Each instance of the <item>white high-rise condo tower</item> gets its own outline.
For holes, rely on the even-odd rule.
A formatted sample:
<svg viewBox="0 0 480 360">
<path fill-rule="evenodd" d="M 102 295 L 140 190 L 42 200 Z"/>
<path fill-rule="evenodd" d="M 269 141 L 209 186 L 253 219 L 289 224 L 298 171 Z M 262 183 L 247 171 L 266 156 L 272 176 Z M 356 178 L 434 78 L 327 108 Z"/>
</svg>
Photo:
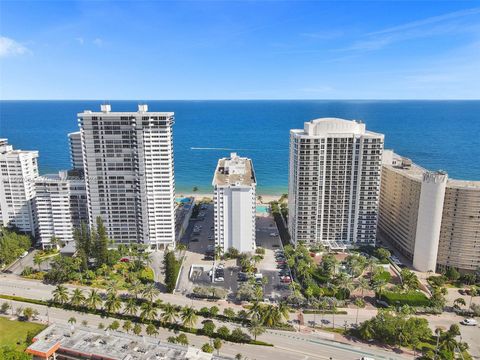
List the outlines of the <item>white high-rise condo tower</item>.
<svg viewBox="0 0 480 360">
<path fill-rule="evenodd" d="M 214 192 L 214 220 L 215 246 L 221 248 L 223 253 L 227 252 L 229 248 L 234 248 L 241 252 L 252 252 L 256 249 L 255 242 L 256 191 L 256 179 L 252 162 L 249 158 L 238 157 L 236 153 L 232 153 L 230 158 L 223 158 L 218 161 L 213 180 Z"/>
<path fill-rule="evenodd" d="M 294 129 L 290 131 L 289 196 L 289 208 L 288 225 L 292 240 L 296 244 L 301 241 L 310 244 L 318 242 L 333 249 L 342 249 L 354 244 L 375 244 L 381 169 L 381 161 L 385 135 L 367 131 L 364 123 L 335 118 L 322 118 L 304 123 L 304 129 Z"/>
<path fill-rule="evenodd" d="M 7 139 L 0 139 L 0 224 L 4 226 L 14 226 L 21 231 L 35 235 L 34 201 L 35 193 L 34 180 L 38 175 L 38 151 L 34 151 L 14 150 L 12 146 L 8 144 Z"/>
<path fill-rule="evenodd" d="M 82 152 L 81 133 L 80 131 L 76 131 L 78 132 L 73 132 L 68 134 L 69 141 L 70 147 L 70 152 L 72 167 L 74 169 L 83 171 L 83 156 Z"/>
<path fill-rule="evenodd" d="M 48 248 L 60 245 L 60 244 L 52 244 L 52 236 L 63 243 L 68 243 L 73 241 L 73 227 L 71 214 L 70 197 L 70 183 L 67 178 L 67 172 L 64 171 L 57 174 L 53 174 L 41 176 L 35 179 L 35 202 L 37 225 L 37 232 L 39 244 L 44 248 Z"/>
<path fill-rule="evenodd" d="M 148 112 L 148 105 L 139 105 L 137 112 L 111 112 L 111 105 L 102 105 L 100 112 L 85 111 L 78 115 L 81 132 L 84 168 L 87 189 L 89 220 L 91 228 L 95 226 L 96 218 L 102 217 L 109 237 L 117 243 L 144 243 L 153 249 L 175 244 L 175 198 L 172 125 L 174 124 L 174 112 Z"/>
</svg>

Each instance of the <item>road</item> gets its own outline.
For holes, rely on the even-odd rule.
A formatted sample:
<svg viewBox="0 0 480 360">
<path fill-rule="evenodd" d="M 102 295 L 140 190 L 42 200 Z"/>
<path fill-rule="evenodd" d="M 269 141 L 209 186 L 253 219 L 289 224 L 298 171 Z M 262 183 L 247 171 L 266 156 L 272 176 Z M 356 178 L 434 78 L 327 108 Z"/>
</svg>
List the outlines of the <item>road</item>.
<svg viewBox="0 0 480 360">
<path fill-rule="evenodd" d="M 240 352 L 250 359 L 309 359 L 343 359 L 347 360 L 359 359 L 363 356 L 372 356 L 378 359 L 405 359 L 410 357 L 403 356 L 364 344 L 343 344 L 337 341 L 332 341 L 332 334 L 323 332 L 307 333 L 280 331 L 269 331 L 258 338 L 260 340 L 272 343 L 276 347 L 261 347 L 249 345 L 233 344 L 225 344 L 222 353 L 232 356 Z M 4 294 L 21 296 L 29 298 L 47 300 L 51 298 L 51 292 L 56 287 L 35 281 L 20 279 L 12 275 L 3 275 L 0 279 L 0 293 Z M 91 314 L 85 314 L 60 309 L 50 308 L 49 315 L 51 321 L 64 323 L 72 316 L 76 317 L 78 323 L 85 319 L 90 324 L 96 326 L 101 322 L 108 324 L 107 320 Z M 170 294 L 161 294 L 160 298 L 166 301 L 180 305 L 192 305 L 196 308 L 214 305 L 210 302 L 192 301 L 182 296 Z M 11 302 L 15 308 L 22 306 L 30 306 L 38 309 L 44 321 L 46 321 L 46 307 L 39 305 L 27 305 L 23 303 Z M 201 346 L 207 339 L 200 336 L 188 335 L 191 342 L 197 346 Z M 164 329 L 159 329 L 161 338 L 165 339 L 173 334 Z M 341 323 L 342 315 L 336 315 L 336 322 Z M 215 303 L 221 308 L 225 308 L 227 304 Z M 348 314 L 350 319 L 354 319 L 354 314 Z M 76 286 L 66 285 L 71 289 Z M 0 299 L 0 303 L 6 301 Z"/>
</svg>

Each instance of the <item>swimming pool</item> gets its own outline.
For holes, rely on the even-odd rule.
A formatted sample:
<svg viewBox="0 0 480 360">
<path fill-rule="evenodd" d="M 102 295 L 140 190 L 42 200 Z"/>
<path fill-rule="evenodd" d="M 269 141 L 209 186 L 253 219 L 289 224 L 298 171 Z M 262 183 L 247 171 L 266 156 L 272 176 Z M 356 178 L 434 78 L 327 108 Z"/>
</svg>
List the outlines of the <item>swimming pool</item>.
<svg viewBox="0 0 480 360">
<path fill-rule="evenodd" d="M 269 212 L 269 206 L 267 205 L 257 205 L 256 208 L 256 212 L 259 213 L 264 214 L 268 214 Z"/>
<path fill-rule="evenodd" d="M 177 198 L 174 200 L 178 203 L 186 203 L 190 202 L 190 198 L 186 197 L 184 198 Z"/>
</svg>

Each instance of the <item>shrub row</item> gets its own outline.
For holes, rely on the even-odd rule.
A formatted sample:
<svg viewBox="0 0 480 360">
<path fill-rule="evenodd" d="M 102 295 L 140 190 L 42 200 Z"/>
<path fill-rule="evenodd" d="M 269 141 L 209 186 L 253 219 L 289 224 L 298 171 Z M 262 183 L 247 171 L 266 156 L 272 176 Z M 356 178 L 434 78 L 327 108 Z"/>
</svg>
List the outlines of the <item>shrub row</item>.
<svg viewBox="0 0 480 360">
<path fill-rule="evenodd" d="M 115 313 L 110 313 L 100 309 L 92 309 L 84 307 L 78 307 L 67 304 L 61 304 L 51 301 L 40 300 L 0 294 L 0 298 L 4 299 L 40 305 L 58 308 L 62 309 L 71 310 L 98 315 L 104 317 L 113 318 L 121 320 L 128 320 L 139 323 L 147 323 L 137 316 Z M 249 335 L 243 333 L 243 336 L 239 336 L 233 332 L 227 335 L 222 333 L 214 332 L 211 337 L 221 338 L 226 341 L 256 345 L 267 346 L 273 346 L 273 345 L 265 342 L 252 340 Z M 156 327 L 161 327 L 176 331 L 180 331 L 197 335 L 206 335 L 202 329 L 189 328 L 180 324 L 167 323 L 163 323 L 158 320 L 151 321 Z"/>
<path fill-rule="evenodd" d="M 173 251 L 167 251 L 164 256 L 165 276 L 166 289 L 169 293 L 173 293 L 175 289 L 177 280 L 181 266 L 181 261 L 177 260 Z"/>
</svg>

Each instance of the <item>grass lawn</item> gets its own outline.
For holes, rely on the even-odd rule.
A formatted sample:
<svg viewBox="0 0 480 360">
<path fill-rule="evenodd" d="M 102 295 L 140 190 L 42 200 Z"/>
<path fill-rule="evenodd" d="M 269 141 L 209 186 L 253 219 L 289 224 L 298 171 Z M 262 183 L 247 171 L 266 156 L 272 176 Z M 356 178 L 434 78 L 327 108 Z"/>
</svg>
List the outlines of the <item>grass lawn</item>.
<svg viewBox="0 0 480 360">
<path fill-rule="evenodd" d="M 22 350 L 26 348 L 27 344 L 25 343 L 26 337 L 28 332 L 31 331 L 37 334 L 47 326 L 39 324 L 30 322 L 12 321 L 7 319 L 3 317 L 0 317 L 0 346 L 15 346 L 17 349 Z"/>
</svg>

